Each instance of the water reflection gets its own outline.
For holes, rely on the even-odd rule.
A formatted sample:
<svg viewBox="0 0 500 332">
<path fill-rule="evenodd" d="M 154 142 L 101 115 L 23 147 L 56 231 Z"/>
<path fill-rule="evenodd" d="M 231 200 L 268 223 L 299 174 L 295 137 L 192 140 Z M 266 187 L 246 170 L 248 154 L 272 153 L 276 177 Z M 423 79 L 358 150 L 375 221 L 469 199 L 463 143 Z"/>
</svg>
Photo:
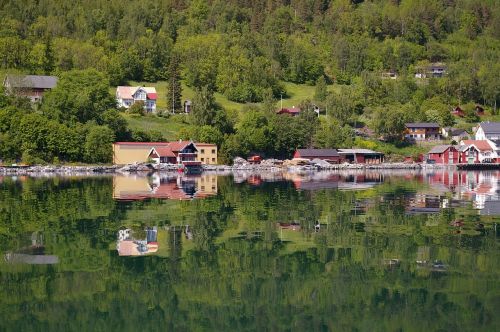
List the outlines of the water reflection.
<svg viewBox="0 0 500 332">
<path fill-rule="evenodd" d="M 159 199 L 166 199 L 189 200 L 195 198 L 203 198 L 217 194 L 217 175 L 188 175 L 156 174 L 149 176 L 138 174 L 140 175 L 118 175 L 113 177 L 113 198 L 117 200 L 125 200 L 130 201 L 154 198 Z"/>
<path fill-rule="evenodd" d="M 31 235 L 31 245 L 26 245 L 16 250 L 5 253 L 4 257 L 6 262 L 13 264 L 19 263 L 28 264 L 40 265 L 53 264 L 57 264 L 59 260 L 58 256 L 46 254 L 46 250 L 43 239 L 44 235 L 38 232 L 33 232 Z"/>
<path fill-rule="evenodd" d="M 343 330 L 376 331 L 399 330 L 499 330 L 500 275 L 498 217 L 494 210 L 498 197 L 499 172 L 355 172 L 240 174 L 225 176 L 207 174 L 197 177 L 178 175 L 159 176 L 64 178 L 3 178 L 0 182 L 0 266 L 0 330 L 45 331 L 140 329 L 157 330 L 160 325 L 174 331 L 207 330 L 297 330 L 306 331 Z"/>
</svg>

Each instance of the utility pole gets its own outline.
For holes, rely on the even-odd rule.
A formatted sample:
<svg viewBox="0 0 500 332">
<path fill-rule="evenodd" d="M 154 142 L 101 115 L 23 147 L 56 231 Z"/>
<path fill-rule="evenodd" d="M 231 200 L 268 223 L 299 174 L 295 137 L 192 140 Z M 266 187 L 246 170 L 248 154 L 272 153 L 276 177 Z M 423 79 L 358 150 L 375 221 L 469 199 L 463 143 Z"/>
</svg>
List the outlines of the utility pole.
<svg viewBox="0 0 500 332">
<path fill-rule="evenodd" d="M 280 110 L 284 109 L 283 108 L 282 101 L 283 103 L 282 95 L 280 92 Z"/>
</svg>

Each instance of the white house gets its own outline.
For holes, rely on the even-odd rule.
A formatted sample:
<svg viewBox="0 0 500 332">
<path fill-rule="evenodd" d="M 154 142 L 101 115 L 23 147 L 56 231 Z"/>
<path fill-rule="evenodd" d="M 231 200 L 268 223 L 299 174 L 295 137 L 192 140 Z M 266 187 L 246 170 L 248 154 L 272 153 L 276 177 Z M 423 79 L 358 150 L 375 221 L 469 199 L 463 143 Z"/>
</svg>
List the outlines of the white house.
<svg viewBox="0 0 500 332">
<path fill-rule="evenodd" d="M 488 140 L 462 140 L 460 143 L 461 146 L 474 146 L 477 151 L 479 151 L 478 159 L 480 163 L 488 162 L 489 163 L 497 161 L 498 155 L 494 143 Z"/>
<path fill-rule="evenodd" d="M 135 87 L 127 86 L 118 86 L 116 92 L 117 107 L 123 107 L 128 109 L 131 106 L 136 102 L 140 101 L 144 102 L 144 108 L 146 112 L 151 113 L 156 113 L 156 107 L 157 95 L 155 87 L 145 87 L 139 86 Z"/>
<path fill-rule="evenodd" d="M 500 122 L 483 122 L 478 125 L 475 135 L 475 139 L 478 140 L 489 140 L 496 141 L 500 140 Z"/>
</svg>

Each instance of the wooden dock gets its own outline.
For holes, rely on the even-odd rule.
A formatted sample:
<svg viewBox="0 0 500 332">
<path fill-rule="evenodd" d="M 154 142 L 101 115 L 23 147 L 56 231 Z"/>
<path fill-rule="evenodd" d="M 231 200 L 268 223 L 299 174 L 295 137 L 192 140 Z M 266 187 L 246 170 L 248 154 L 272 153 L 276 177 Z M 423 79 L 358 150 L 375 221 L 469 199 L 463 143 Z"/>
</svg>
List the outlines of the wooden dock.
<svg viewBox="0 0 500 332">
<path fill-rule="evenodd" d="M 500 164 L 496 163 L 476 163 L 474 164 L 457 164 L 456 166 L 458 170 L 500 170 Z"/>
</svg>

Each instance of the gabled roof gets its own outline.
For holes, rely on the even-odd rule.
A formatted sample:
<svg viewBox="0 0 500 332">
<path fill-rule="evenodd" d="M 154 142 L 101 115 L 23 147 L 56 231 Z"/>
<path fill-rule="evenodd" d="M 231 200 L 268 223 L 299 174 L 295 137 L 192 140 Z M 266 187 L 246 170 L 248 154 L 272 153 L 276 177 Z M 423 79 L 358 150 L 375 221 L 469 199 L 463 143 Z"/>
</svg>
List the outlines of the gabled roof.
<svg viewBox="0 0 500 332">
<path fill-rule="evenodd" d="M 429 123 L 423 122 L 421 123 L 407 123 L 404 125 L 408 128 L 438 128 L 440 127 L 439 124 L 435 123 Z"/>
<path fill-rule="evenodd" d="M 30 88 L 47 89 L 51 89 L 55 87 L 59 78 L 52 76 L 26 75 L 7 75 L 4 82 L 4 85 L 8 84 L 11 88 Z"/>
<path fill-rule="evenodd" d="M 434 146 L 429 152 L 430 154 L 439 153 L 443 153 L 447 151 L 449 149 L 454 147 L 451 145 L 436 145 L 438 146 Z"/>
<path fill-rule="evenodd" d="M 154 100 L 158 99 L 157 98 L 157 93 L 155 87 L 150 87 L 134 86 L 136 87 L 128 86 L 118 86 L 117 89 L 117 93 L 120 98 L 125 99 L 133 99 L 133 95 L 138 91 L 136 90 L 142 89 L 146 92 L 147 96 L 147 99 Z"/>
<path fill-rule="evenodd" d="M 456 129 L 452 128 L 449 133 L 450 136 L 457 136 L 464 135 L 468 135 L 467 131 L 463 129 Z"/>
<path fill-rule="evenodd" d="M 485 134 L 500 134 L 500 122 L 483 122 L 478 125 L 483 129 L 483 130 Z"/>
<path fill-rule="evenodd" d="M 150 156 L 153 152 L 154 153 L 159 157 L 176 157 L 176 156 L 169 146 L 162 146 L 158 147 L 153 147 L 150 152 Z"/>
<path fill-rule="evenodd" d="M 338 150 L 334 149 L 297 149 L 297 151 L 300 155 L 302 157 L 334 157 L 339 156 Z"/>
<path fill-rule="evenodd" d="M 487 140 L 464 140 L 460 143 L 466 145 L 473 145 L 480 151 L 493 151 L 493 147 L 491 146 Z"/>
<path fill-rule="evenodd" d="M 177 152 L 182 150 L 187 146 L 191 144 L 195 144 L 191 141 L 175 141 L 173 142 L 169 142 L 169 144 L 168 146 L 172 151 Z"/>
<path fill-rule="evenodd" d="M 150 147 L 161 146 L 165 146 L 169 145 L 169 142 L 116 142 L 113 144 L 118 145 L 128 145 Z"/>
</svg>

